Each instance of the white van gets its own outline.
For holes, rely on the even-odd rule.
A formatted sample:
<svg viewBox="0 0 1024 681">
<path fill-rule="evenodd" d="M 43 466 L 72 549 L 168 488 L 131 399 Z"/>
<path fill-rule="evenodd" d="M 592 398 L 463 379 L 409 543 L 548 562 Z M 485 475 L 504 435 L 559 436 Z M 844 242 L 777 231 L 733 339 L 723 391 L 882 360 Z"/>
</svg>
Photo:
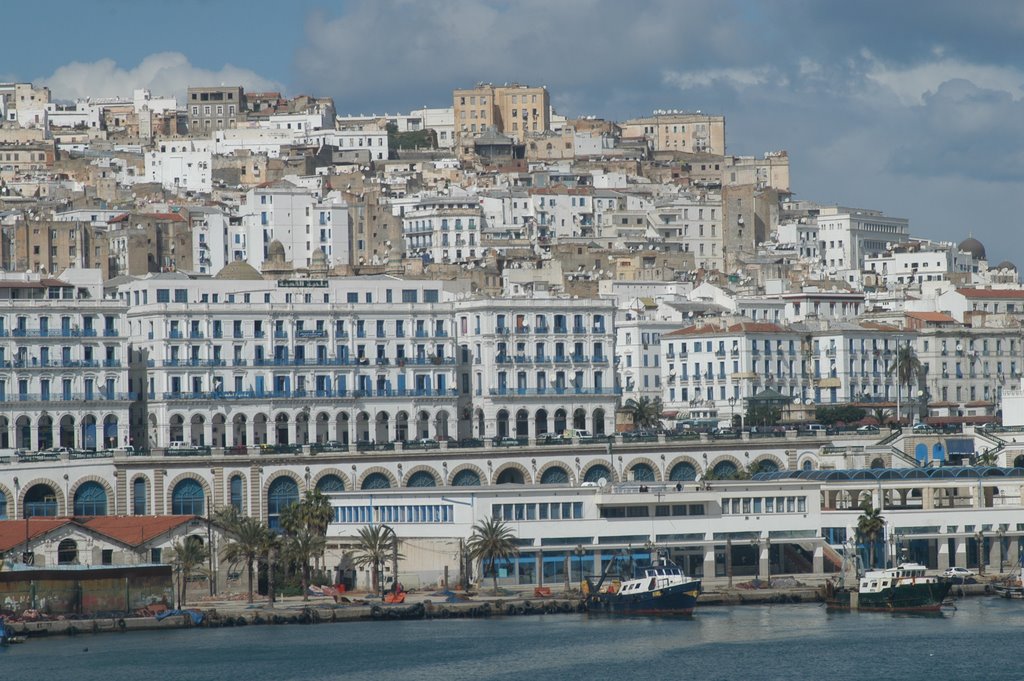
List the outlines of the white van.
<svg viewBox="0 0 1024 681">
<path fill-rule="evenodd" d="M 582 429 L 567 429 L 563 434 L 563 439 L 591 440 L 593 437 L 592 433 L 588 430 Z"/>
<path fill-rule="evenodd" d="M 183 441 L 171 441 L 166 449 L 171 450 L 181 450 L 192 449 L 191 445 Z"/>
</svg>

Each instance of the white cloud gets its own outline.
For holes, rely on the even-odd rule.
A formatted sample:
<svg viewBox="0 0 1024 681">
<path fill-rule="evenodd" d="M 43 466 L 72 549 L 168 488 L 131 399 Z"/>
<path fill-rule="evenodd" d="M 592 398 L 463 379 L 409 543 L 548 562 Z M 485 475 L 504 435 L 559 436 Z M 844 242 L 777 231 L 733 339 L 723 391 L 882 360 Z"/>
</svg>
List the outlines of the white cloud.
<svg viewBox="0 0 1024 681">
<path fill-rule="evenodd" d="M 204 69 L 191 64 L 186 56 L 178 52 L 163 52 L 149 55 L 133 68 L 123 68 L 109 58 L 89 63 L 73 62 L 60 67 L 51 75 L 42 79 L 41 83 L 50 87 L 55 99 L 68 100 L 90 97 L 130 96 L 135 88 L 149 88 L 154 95 L 183 97 L 188 87 L 225 84 L 238 85 L 255 90 L 281 90 L 281 85 L 250 70 L 226 64 L 218 70 Z"/>
<path fill-rule="evenodd" d="M 1008 93 L 1015 99 L 1021 99 L 1024 94 L 1024 72 L 1011 66 L 974 64 L 957 59 L 946 57 L 906 67 L 894 67 L 883 62 L 866 50 L 861 55 L 870 63 L 865 75 L 867 80 L 892 92 L 904 104 L 910 106 L 923 104 L 927 95 L 936 93 L 943 84 L 956 80 L 965 80 L 980 88 Z"/>
<path fill-rule="evenodd" d="M 663 80 L 666 84 L 673 85 L 681 89 L 687 89 L 720 85 L 726 85 L 738 89 L 766 84 L 778 77 L 773 70 L 766 67 L 744 69 L 740 68 L 711 69 L 695 71 L 666 71 L 663 75 Z"/>
</svg>

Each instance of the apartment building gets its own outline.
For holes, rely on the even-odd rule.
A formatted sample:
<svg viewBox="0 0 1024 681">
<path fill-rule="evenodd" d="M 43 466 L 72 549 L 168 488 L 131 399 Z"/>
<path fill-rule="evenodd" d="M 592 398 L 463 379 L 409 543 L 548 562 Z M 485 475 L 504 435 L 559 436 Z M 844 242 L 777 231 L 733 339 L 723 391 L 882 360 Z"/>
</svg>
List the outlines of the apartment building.
<svg viewBox="0 0 1024 681">
<path fill-rule="evenodd" d="M 209 134 L 213 131 L 236 127 L 238 123 L 245 120 L 247 106 L 244 90 L 241 86 L 220 86 L 216 87 L 189 87 L 186 96 L 186 105 L 188 113 L 189 131 L 193 134 Z"/>
<path fill-rule="evenodd" d="M 135 396 L 129 390 L 127 370 L 128 341 L 125 320 L 127 306 L 120 301 L 103 299 L 99 270 L 68 270 L 59 278 L 28 274 L 6 274 L 0 277 L 0 449 L 44 450 L 56 447 L 97 450 L 123 446 L 128 443 L 129 407 Z"/>
<path fill-rule="evenodd" d="M 646 139 L 653 151 L 671 151 L 697 153 L 707 153 L 724 156 L 726 147 L 725 132 L 725 118 L 721 115 L 704 114 L 700 112 L 657 111 L 652 116 L 627 120 L 620 124 L 622 139 L 641 138 Z"/>
<path fill-rule="evenodd" d="M 489 127 L 521 142 L 527 133 L 550 131 L 550 98 L 546 88 L 515 84 L 496 86 L 489 84 L 479 84 L 474 88 L 457 89 L 453 91 L 454 124 L 457 143 L 463 148 L 459 152 L 466 155 L 473 153 L 471 139 Z"/>
<path fill-rule="evenodd" d="M 132 378 L 145 383 L 142 407 L 146 426 L 139 436 L 153 448 L 177 441 L 222 447 L 265 444 L 294 445 L 331 441 L 348 444 L 456 436 L 459 416 L 456 376 L 456 340 L 452 326 L 451 295 L 433 281 L 410 282 L 380 276 L 342 279 L 286 279 L 267 282 L 245 274 L 252 268 L 233 266 L 236 278 L 192 279 L 179 274 L 162 274 L 136 279 L 117 287 L 117 297 L 130 308 L 127 320 L 133 339 Z"/>
<path fill-rule="evenodd" d="M 460 302 L 455 307 L 460 354 L 466 365 L 459 378 L 461 391 L 472 394 L 472 432 L 475 437 L 499 437 L 532 438 L 561 434 L 571 428 L 591 431 L 596 434 L 614 433 L 614 416 L 621 390 L 617 386 L 612 360 L 615 340 L 613 302 L 594 299 L 572 299 L 536 296 L 531 298 L 479 299 Z"/>
</svg>

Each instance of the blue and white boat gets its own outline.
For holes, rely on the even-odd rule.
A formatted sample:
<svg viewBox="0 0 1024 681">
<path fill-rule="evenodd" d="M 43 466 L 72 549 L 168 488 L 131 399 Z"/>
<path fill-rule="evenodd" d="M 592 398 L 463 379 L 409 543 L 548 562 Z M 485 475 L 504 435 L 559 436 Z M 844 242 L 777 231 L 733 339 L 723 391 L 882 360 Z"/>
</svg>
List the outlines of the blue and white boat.
<svg viewBox="0 0 1024 681">
<path fill-rule="evenodd" d="M 672 615 L 691 616 L 701 591 L 701 581 L 686 576 L 681 568 L 666 558 L 661 558 L 654 564 L 633 569 L 632 577 L 606 582 L 607 571 L 596 584 L 587 577 L 582 585 L 589 612 L 616 615 Z"/>
</svg>

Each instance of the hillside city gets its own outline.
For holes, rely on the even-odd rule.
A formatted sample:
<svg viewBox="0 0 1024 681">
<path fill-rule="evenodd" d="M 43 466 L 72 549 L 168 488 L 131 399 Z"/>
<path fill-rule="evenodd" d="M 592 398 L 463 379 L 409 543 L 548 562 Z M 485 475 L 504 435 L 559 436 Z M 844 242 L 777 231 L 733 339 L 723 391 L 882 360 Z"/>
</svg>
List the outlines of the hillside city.
<svg viewBox="0 0 1024 681">
<path fill-rule="evenodd" d="M 1015 264 L 997 259 L 967 232 L 958 244 L 912 233 L 909 218 L 797 197 L 786 150 L 728 154 L 724 114 L 664 109 L 624 121 L 559 116 L 545 86 L 482 83 L 451 91 L 451 106 L 390 114 L 343 114 L 330 97 L 246 91 L 241 86 L 189 87 L 183 100 L 138 89 L 129 97 L 59 102 L 45 86 L 0 84 L 0 517 L 208 516 L 226 505 L 280 527 L 282 512 L 307 489 L 368 495 L 335 498 L 328 548 L 342 551 L 358 526 L 375 521 L 415 525 L 424 545 L 403 550 L 427 582 L 449 563 L 439 557 L 487 511 L 505 519 L 546 521 L 507 577 L 523 584 L 584 569 L 560 562 L 568 546 L 600 567 L 600 549 L 669 542 L 690 574 L 722 575 L 743 564 L 750 570 L 817 573 L 839 567 L 835 548 L 852 537 L 861 500 L 923 516 L 906 524 L 906 550 L 932 569 L 1002 560 L 1019 549 L 1008 513 L 1020 507 L 1020 488 L 943 479 L 871 481 L 811 477 L 824 470 L 941 468 L 946 463 L 1018 466 L 1024 446 L 1006 432 L 1024 424 L 1024 293 Z M 140 539 L 57 518 L 111 548 L 91 561 L 159 559 L 157 532 Z M 755 531 L 741 525 L 752 498 L 727 486 L 694 490 L 694 481 L 792 474 L 752 506 L 773 520 Z M 945 503 L 995 514 L 983 523 L 928 520 Z M 486 488 L 470 511 L 430 488 Z M 608 518 L 642 518 L 647 528 L 604 538 Z M 745 542 L 726 560 L 709 516 Z M 61 563 L 59 552 L 39 531 L 40 562 Z M 28 544 L 27 530 L 13 528 L 0 551 Z M 643 498 L 601 497 L 611 484 Z M 526 485 L 527 503 L 496 487 Z M 651 528 L 653 517 L 676 523 L 671 533 Z M 550 567 L 540 547 L 563 545 Z M 586 530 L 558 529 L 567 520 L 589 523 Z M 691 496 L 662 507 L 661 493 Z M 546 485 L 573 488 L 561 499 Z M 895 533 L 882 548 L 900 551 Z"/>
</svg>

